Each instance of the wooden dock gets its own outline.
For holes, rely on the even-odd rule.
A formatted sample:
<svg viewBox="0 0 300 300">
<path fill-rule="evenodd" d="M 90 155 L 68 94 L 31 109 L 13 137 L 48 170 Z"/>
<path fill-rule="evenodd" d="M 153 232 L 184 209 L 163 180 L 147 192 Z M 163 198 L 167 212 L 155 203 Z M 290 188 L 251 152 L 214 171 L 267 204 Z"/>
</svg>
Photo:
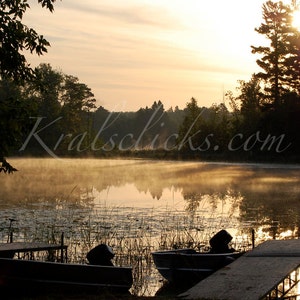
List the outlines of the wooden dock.
<svg viewBox="0 0 300 300">
<path fill-rule="evenodd" d="M 299 268 L 300 264 L 300 239 L 294 240 L 272 240 L 264 242 L 229 265 L 219 270 L 200 282 L 190 289 L 179 295 L 180 298 L 187 299 L 193 299 L 236 300 L 255 300 L 266 299 L 274 289 L 278 292 L 277 288 L 283 281 L 287 277 L 294 287 L 300 278 L 293 279 L 289 277 L 291 273 Z"/>
<path fill-rule="evenodd" d="M 58 250 L 62 253 L 60 254 L 61 258 L 61 262 L 65 261 L 66 263 L 67 259 L 67 252 L 68 246 L 63 244 L 63 238 L 61 244 L 52 244 L 36 242 L 23 242 L 1 243 L 0 246 L 0 257 L 5 257 L 12 258 L 15 254 L 15 253 L 19 255 L 21 253 L 30 253 L 31 259 L 33 259 L 33 253 L 35 252 L 46 251 L 50 253 L 50 252 L 54 250 Z"/>
</svg>

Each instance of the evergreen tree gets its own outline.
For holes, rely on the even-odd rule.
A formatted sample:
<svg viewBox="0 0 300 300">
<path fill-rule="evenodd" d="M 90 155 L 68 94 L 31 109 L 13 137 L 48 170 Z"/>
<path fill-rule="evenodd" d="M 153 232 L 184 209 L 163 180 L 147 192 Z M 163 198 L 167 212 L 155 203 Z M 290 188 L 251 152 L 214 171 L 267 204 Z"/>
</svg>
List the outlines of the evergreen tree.
<svg viewBox="0 0 300 300">
<path fill-rule="evenodd" d="M 191 98 L 190 102 L 186 103 L 185 113 L 185 117 L 179 129 L 178 138 L 178 149 L 184 153 L 187 154 L 194 151 L 199 145 L 200 140 L 199 136 L 201 133 L 201 128 L 200 130 L 201 125 L 202 111 L 197 102 L 196 98 Z"/>
<path fill-rule="evenodd" d="M 299 47 L 296 46 L 297 34 L 297 30 L 292 25 L 292 13 L 293 11 L 289 5 L 286 5 L 281 2 L 277 2 L 267 1 L 263 6 L 263 15 L 264 23 L 261 24 L 260 27 L 255 29 L 258 33 L 264 35 L 270 42 L 270 46 L 260 46 L 258 47 L 252 46 L 252 53 L 257 53 L 262 55 L 262 58 L 257 60 L 257 64 L 262 68 L 264 72 L 260 72 L 256 74 L 256 77 L 263 80 L 265 84 L 266 99 L 266 103 L 276 109 L 281 104 L 282 96 L 293 88 L 295 81 L 291 82 L 291 78 L 297 80 L 299 71 L 296 68 L 295 60 L 297 55 L 299 55 Z"/>
</svg>

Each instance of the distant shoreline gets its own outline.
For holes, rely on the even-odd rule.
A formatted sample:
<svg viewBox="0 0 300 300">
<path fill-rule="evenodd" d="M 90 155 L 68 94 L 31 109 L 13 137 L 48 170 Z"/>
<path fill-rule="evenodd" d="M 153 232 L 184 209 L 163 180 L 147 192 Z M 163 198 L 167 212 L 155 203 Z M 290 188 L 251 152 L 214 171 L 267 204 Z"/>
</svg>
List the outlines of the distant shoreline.
<svg viewBox="0 0 300 300">
<path fill-rule="evenodd" d="M 153 150 L 127 151 L 117 151 L 106 152 L 98 154 L 91 153 L 87 154 L 83 154 L 74 153 L 74 155 L 67 155 L 61 154 L 57 157 L 62 158 L 98 159 L 143 159 L 160 160 L 189 161 L 215 163 L 252 163 L 281 164 L 286 165 L 290 164 L 295 165 L 300 165 L 300 156 L 295 156 L 291 157 L 283 155 L 268 155 L 264 154 L 258 155 L 249 155 L 249 153 L 239 153 L 235 156 L 231 153 L 222 153 L 218 154 L 214 153 L 204 153 L 192 155 L 183 154 L 177 151 Z M 52 158 L 48 155 L 44 155 L 40 154 L 36 155 L 25 154 L 19 155 L 15 153 L 7 159 L 24 158 Z"/>
</svg>

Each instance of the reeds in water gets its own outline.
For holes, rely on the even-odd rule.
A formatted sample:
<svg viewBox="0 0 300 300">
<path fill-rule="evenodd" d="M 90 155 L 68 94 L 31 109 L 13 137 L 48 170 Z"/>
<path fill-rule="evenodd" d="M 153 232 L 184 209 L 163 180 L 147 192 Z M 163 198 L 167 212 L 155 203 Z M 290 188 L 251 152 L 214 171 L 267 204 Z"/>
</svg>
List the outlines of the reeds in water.
<svg viewBox="0 0 300 300">
<path fill-rule="evenodd" d="M 68 247 L 68 262 L 86 263 L 86 253 L 95 246 L 103 243 L 111 246 L 115 254 L 113 261 L 114 265 L 123 266 L 132 266 L 134 282 L 131 291 L 132 295 L 145 296 L 151 296 L 160 288 L 163 282 L 161 277 L 156 270 L 152 260 L 151 251 L 178 248 L 191 248 L 201 251 L 207 250 L 209 243 L 209 239 L 214 233 L 228 225 L 228 220 L 221 220 L 213 218 L 205 218 L 201 213 L 191 216 L 185 211 L 172 211 L 168 208 L 159 211 L 138 209 L 122 207 L 109 207 L 105 205 L 100 205 L 96 207 L 87 205 L 83 206 L 69 205 L 60 201 L 56 205 L 56 210 L 52 205 L 49 209 L 45 206 L 41 209 L 19 211 L 13 224 L 8 225 L 8 219 L 1 223 L 0 237 L 3 242 L 7 241 L 8 236 L 12 231 L 14 241 L 39 241 L 59 244 L 62 232 L 64 232 L 65 243 Z"/>
</svg>

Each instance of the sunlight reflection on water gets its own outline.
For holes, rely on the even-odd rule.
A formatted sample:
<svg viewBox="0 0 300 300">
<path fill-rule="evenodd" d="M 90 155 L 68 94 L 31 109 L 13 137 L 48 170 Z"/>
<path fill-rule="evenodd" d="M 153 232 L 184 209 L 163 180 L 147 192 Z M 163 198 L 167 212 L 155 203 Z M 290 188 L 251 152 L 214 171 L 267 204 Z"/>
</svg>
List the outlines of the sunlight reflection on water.
<svg viewBox="0 0 300 300">
<path fill-rule="evenodd" d="M 8 218 L 14 218 L 14 236 L 16 240 L 40 240 L 53 242 L 64 230 L 66 243 L 70 245 L 70 258 L 77 262 L 84 262 L 86 252 L 97 243 L 105 241 L 111 243 L 117 254 L 116 262 L 125 265 L 133 262 L 123 257 L 124 251 L 134 247 L 138 251 L 136 256 L 140 257 L 144 275 L 139 275 L 136 279 L 142 282 L 140 290 L 134 290 L 137 294 L 152 295 L 162 283 L 157 283 L 159 277 L 153 266 L 143 255 L 157 249 L 189 245 L 197 248 L 206 243 L 213 234 L 223 228 L 227 229 L 239 244 L 249 243 L 251 229 L 255 229 L 257 244 L 269 238 L 293 238 L 299 236 L 300 212 L 300 167 L 295 165 L 234 164 L 218 163 L 128 160 L 71 159 L 56 160 L 51 159 L 17 159 L 9 161 L 21 171 L 9 176 L 0 175 L 0 240 L 7 241 Z"/>
</svg>

